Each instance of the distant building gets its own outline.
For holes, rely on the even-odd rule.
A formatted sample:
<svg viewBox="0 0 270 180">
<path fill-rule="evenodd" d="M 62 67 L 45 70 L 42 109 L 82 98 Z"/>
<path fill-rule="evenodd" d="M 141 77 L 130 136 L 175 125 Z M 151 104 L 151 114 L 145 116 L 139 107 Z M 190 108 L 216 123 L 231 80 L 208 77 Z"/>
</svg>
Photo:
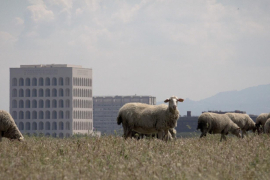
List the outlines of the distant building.
<svg viewBox="0 0 270 180">
<path fill-rule="evenodd" d="M 234 110 L 236 111 L 219 111 L 215 110 L 211 111 L 212 110 L 208 111 L 204 111 L 201 113 L 210 112 L 219 114 L 232 113 L 237 113 L 246 114 L 246 111 Z"/>
<path fill-rule="evenodd" d="M 78 66 L 63 64 L 49 64 L 47 65 L 21 65 L 20 68 L 10 68 L 10 112 L 21 132 L 25 134 L 34 135 L 43 135 L 57 137 L 68 137 L 76 133 L 80 133 L 84 134 L 91 133 L 93 129 L 92 102 L 92 69 L 84 68 Z"/>
<path fill-rule="evenodd" d="M 177 133 L 186 132 L 192 132 L 196 131 L 198 119 L 198 116 L 183 116 L 183 117 L 181 116 L 178 121 L 177 124 L 177 128 L 176 126 Z"/>
<path fill-rule="evenodd" d="M 121 129 L 122 129 L 122 125 L 117 125 L 116 119 L 118 114 L 119 109 L 125 104 L 127 103 L 134 102 L 139 102 L 154 105 L 156 104 L 156 97 L 150 96 L 140 96 L 134 95 L 136 96 L 94 96 L 93 99 L 93 109 L 94 129 L 98 131 L 101 131 L 102 134 L 113 134 L 115 130 L 117 131 Z"/>
</svg>

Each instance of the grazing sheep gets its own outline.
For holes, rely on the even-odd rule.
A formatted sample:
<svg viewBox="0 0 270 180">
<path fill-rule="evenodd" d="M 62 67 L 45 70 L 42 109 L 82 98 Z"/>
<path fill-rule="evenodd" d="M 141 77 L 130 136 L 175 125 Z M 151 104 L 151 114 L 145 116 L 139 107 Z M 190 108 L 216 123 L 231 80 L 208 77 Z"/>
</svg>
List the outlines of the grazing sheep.
<svg viewBox="0 0 270 180">
<path fill-rule="evenodd" d="M 183 99 L 173 96 L 163 102 L 168 103 L 169 101 L 169 105 L 161 104 L 163 105 L 151 105 L 140 103 L 128 103 L 121 107 L 118 114 L 117 121 L 118 126 L 122 123 L 124 134 L 124 138 L 132 137 L 132 131 L 136 131 L 140 134 L 156 134 L 161 135 L 157 137 L 160 139 L 164 139 L 164 135 L 168 135 L 169 129 L 176 127 L 179 116 L 179 112 L 177 109 L 177 103 L 185 101 Z M 163 135 L 160 133 L 164 133 Z"/>
<path fill-rule="evenodd" d="M 206 112 L 199 116 L 197 130 L 200 129 L 202 133 L 200 137 L 206 136 L 207 132 L 211 134 L 216 134 L 220 133 L 221 134 L 221 138 L 220 141 L 222 141 L 222 139 L 226 140 L 225 134 L 226 135 L 230 132 L 238 137 L 241 137 L 240 130 L 240 128 L 232 121 L 230 119 L 227 115 L 223 114 L 210 113 Z"/>
<path fill-rule="evenodd" d="M 0 142 L 2 141 L 2 137 L 5 137 L 11 139 L 9 140 L 16 139 L 20 141 L 23 141 L 24 138 L 19 130 L 16 125 L 11 115 L 7 112 L 3 110 L 0 110 Z"/>
<path fill-rule="evenodd" d="M 264 131 L 266 134 L 270 134 L 270 118 L 268 118 L 264 125 Z"/>
<path fill-rule="evenodd" d="M 228 115 L 229 117 L 233 122 L 239 126 L 242 132 L 242 137 L 243 139 L 244 135 L 248 135 L 245 133 L 250 130 L 252 130 L 255 134 L 256 128 L 255 122 L 249 117 L 250 116 L 246 114 L 234 113 L 226 113 L 227 117 Z"/>
<path fill-rule="evenodd" d="M 259 115 L 256 119 L 256 127 L 259 135 L 261 133 L 260 126 L 262 126 L 262 131 L 264 131 L 264 126 L 267 119 L 270 118 L 270 113 L 263 113 Z"/>
</svg>

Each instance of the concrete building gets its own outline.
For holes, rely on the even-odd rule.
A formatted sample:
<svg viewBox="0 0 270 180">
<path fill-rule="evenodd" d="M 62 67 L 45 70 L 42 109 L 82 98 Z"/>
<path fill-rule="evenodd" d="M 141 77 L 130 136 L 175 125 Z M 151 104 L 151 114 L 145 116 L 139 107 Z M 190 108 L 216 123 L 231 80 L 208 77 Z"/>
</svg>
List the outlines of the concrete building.
<svg viewBox="0 0 270 180">
<path fill-rule="evenodd" d="M 21 65 L 20 68 L 10 68 L 10 112 L 20 130 L 23 134 L 36 135 L 43 135 L 57 137 L 68 137 L 76 133 L 80 133 L 85 134 L 93 132 L 92 99 L 92 69 L 84 68 L 78 66 L 63 64 L 53 64 L 49 65 Z"/>
<path fill-rule="evenodd" d="M 211 110 L 207 111 L 203 111 L 202 113 L 209 112 L 219 114 L 231 113 L 235 113 L 246 114 L 246 111 L 234 110 L 236 111 L 222 111 L 218 110 L 220 111 L 215 110 L 211 111 Z"/>
<path fill-rule="evenodd" d="M 94 126 L 95 130 L 101 131 L 102 134 L 114 134 L 114 131 L 118 131 L 122 129 L 122 125 L 117 125 L 116 119 L 118 114 L 119 109 L 125 104 L 131 102 L 139 102 L 154 105 L 156 104 L 156 97 L 150 96 L 138 96 L 134 95 L 136 96 L 97 96 L 93 97 L 93 106 Z"/>
</svg>

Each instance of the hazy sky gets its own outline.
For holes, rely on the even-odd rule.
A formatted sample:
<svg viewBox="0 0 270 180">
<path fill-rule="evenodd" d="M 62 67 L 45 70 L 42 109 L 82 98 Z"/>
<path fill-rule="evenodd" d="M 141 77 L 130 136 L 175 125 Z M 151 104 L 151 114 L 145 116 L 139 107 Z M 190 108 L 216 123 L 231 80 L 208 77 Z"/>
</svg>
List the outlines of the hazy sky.
<svg viewBox="0 0 270 180">
<path fill-rule="evenodd" d="M 211 96 L 221 91 L 240 90 L 252 86 L 270 83 L 270 0 L 263 0 L 156 0 L 128 1 L 122 0 L 116 1 L 85 0 L 0 0 L 0 67 L 1 73 L 0 80 L 2 85 L 0 89 L 1 98 L 0 109 L 9 110 L 9 67 L 18 67 L 22 64 L 74 64 L 93 69 L 93 95 L 152 95 L 157 97 L 157 101 L 162 101 L 171 95 L 198 100 Z"/>
</svg>

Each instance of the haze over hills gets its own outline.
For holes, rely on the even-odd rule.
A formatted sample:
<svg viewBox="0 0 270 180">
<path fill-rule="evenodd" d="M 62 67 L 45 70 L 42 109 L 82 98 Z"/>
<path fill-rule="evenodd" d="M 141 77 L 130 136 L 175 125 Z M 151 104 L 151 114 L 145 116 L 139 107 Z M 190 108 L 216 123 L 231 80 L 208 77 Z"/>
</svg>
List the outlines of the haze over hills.
<svg viewBox="0 0 270 180">
<path fill-rule="evenodd" d="M 198 101 L 194 101 L 188 98 L 186 98 L 184 102 L 178 104 L 178 108 L 182 116 L 186 115 L 187 111 L 191 111 L 192 116 L 199 115 L 204 111 L 212 110 L 231 111 L 237 110 L 246 111 L 247 114 L 253 114 L 258 115 L 262 113 L 270 112 L 270 84 L 262 85 L 251 87 L 238 91 L 231 91 L 221 92 L 215 95 L 205 99 Z M 157 102 L 157 104 L 161 104 L 164 102 Z"/>
</svg>

